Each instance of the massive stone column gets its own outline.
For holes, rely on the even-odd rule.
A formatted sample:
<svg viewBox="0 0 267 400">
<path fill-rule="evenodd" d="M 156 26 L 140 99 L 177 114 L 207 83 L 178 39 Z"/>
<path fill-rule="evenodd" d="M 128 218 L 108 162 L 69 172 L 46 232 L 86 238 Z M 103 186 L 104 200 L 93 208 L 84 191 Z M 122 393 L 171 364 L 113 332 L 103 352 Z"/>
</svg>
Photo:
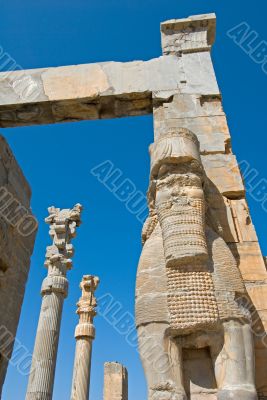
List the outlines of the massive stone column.
<svg viewBox="0 0 267 400">
<path fill-rule="evenodd" d="M 67 272 L 72 266 L 73 247 L 70 240 L 75 237 L 76 229 L 81 223 L 80 217 L 82 208 L 79 203 L 72 209 L 65 209 L 61 210 L 54 207 L 49 208 L 49 217 L 45 220 L 50 225 L 50 229 L 49 233 L 53 242 L 52 246 L 48 246 L 47 249 L 45 265 L 48 269 L 48 274 L 42 283 L 41 293 L 43 297 L 35 344 L 32 365 L 26 397 L 27 400 L 51 400 L 52 396 L 56 363 L 58 344 L 60 329 L 63 304 L 68 292 L 68 282 L 66 276 Z"/>
<path fill-rule="evenodd" d="M 27 280 L 30 267 L 30 260 L 34 245 L 38 224 L 30 209 L 31 190 L 8 144 L 2 135 L 0 137 L 0 398 L 8 364 L 11 357 L 21 310 Z M 24 354 L 19 357 L 17 356 L 13 363 L 17 370 L 24 374 L 28 372 L 24 359 L 28 354 Z"/>
<path fill-rule="evenodd" d="M 95 328 L 93 324 L 93 320 L 96 314 L 97 314 L 95 308 L 97 304 L 94 294 L 99 284 L 99 278 L 89 275 L 84 275 L 80 287 L 82 291 L 82 296 L 77 304 L 78 308 L 77 313 L 79 316 L 79 322 L 75 330 L 76 346 L 72 387 L 71 400 L 88 400 L 89 396 L 90 382 L 91 356 L 92 356 L 92 343 L 95 337 Z"/>
<path fill-rule="evenodd" d="M 109 362 L 105 363 L 104 370 L 104 400 L 128 400 L 128 373 L 126 368 L 122 365 L 116 362 Z"/>
<path fill-rule="evenodd" d="M 154 115 L 155 141 L 165 136 L 169 131 L 180 127 L 187 128 L 196 134 L 200 143 L 201 159 L 207 179 L 205 194 L 209 209 L 209 224 L 213 224 L 215 229 L 224 240 L 234 256 L 250 298 L 253 304 L 249 306 L 251 312 L 252 322 L 251 329 L 254 335 L 256 385 L 259 397 L 263 399 L 267 398 L 267 370 L 264 366 L 267 359 L 266 335 L 267 329 L 267 278 L 266 267 L 251 216 L 245 193 L 244 181 L 248 184 L 249 189 L 254 186 L 260 189 L 262 180 L 256 178 L 255 171 L 244 159 L 240 164 L 243 174 L 243 180 L 231 143 L 231 136 L 223 107 L 221 94 L 218 88 L 212 61 L 211 52 L 215 37 L 216 23 L 215 15 L 201 15 L 179 20 L 167 21 L 161 24 L 163 56 L 175 56 L 178 64 L 183 66 L 184 76 L 180 81 L 185 89 L 154 93 Z M 187 365 L 193 365 L 187 352 L 185 356 Z M 194 82 L 189 78 L 189 74 L 196 77 Z M 189 368 L 186 368 L 185 375 L 187 380 Z M 225 333 L 230 330 L 225 326 Z M 208 71 L 206 77 L 204 71 Z"/>
</svg>

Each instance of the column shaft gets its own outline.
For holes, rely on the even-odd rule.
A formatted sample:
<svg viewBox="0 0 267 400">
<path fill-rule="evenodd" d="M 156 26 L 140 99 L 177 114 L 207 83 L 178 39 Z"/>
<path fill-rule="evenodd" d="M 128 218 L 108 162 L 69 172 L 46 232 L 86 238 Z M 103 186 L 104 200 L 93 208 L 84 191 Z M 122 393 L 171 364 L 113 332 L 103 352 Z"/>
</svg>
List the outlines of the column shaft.
<svg viewBox="0 0 267 400">
<path fill-rule="evenodd" d="M 68 296 L 68 282 L 66 276 L 67 270 L 72 267 L 73 246 L 71 244 L 71 239 L 75 236 L 76 228 L 81 223 L 80 216 L 82 208 L 79 203 L 72 209 L 65 209 L 61 210 L 54 207 L 49 208 L 49 217 L 45 219 L 50 226 L 49 234 L 53 241 L 52 245 L 47 247 L 45 266 L 48 268 L 48 274 L 43 282 L 41 292 L 43 298 L 42 303 L 34 348 L 32 364 L 26 396 L 26 400 L 52 400 L 55 373 L 59 339 L 61 322 L 64 299 Z"/>
<path fill-rule="evenodd" d="M 73 375 L 73 382 L 72 389 L 71 400 L 88 400 L 89 396 L 90 382 L 91 358 L 92 346 L 92 339 L 85 337 L 77 340 L 76 347 L 74 368 Z"/>
<path fill-rule="evenodd" d="M 40 316 L 38 325 L 33 358 L 27 393 L 26 400 L 47 400 L 52 399 L 57 354 L 61 320 L 64 299 L 64 295 L 60 293 L 52 293 L 44 295 L 43 299 Z"/>
<path fill-rule="evenodd" d="M 95 329 L 93 324 L 93 320 L 96 313 L 95 308 L 97 304 L 94 293 L 99 283 L 99 278 L 91 275 L 84 275 L 80 287 L 82 291 L 82 295 L 77 305 L 78 306 L 77 313 L 79 316 L 79 322 L 75 329 L 76 346 L 75 359 L 74 363 L 72 387 L 71 396 L 71 400 L 89 400 L 90 379 L 92 348 L 92 343 L 95 337 Z"/>
</svg>

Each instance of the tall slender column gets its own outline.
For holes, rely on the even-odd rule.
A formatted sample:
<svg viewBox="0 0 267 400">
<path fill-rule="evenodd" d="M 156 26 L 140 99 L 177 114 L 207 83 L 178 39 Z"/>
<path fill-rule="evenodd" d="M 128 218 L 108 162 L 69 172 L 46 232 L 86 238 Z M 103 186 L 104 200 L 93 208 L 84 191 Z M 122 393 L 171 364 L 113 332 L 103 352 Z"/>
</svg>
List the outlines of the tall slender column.
<svg viewBox="0 0 267 400">
<path fill-rule="evenodd" d="M 26 400 L 51 400 L 52 398 L 57 354 L 63 304 L 68 292 L 68 282 L 66 276 L 67 271 L 72 267 L 72 258 L 74 251 L 70 240 L 75 237 L 76 231 L 76 227 L 81 224 L 80 218 L 82 209 L 81 204 L 76 204 L 73 209 L 65 209 L 61 210 L 54 207 L 49 208 L 49 217 L 45 220 L 50 226 L 49 234 L 54 244 L 47 247 L 45 266 L 48 268 L 48 275 L 44 280 L 42 285 L 41 292 L 43 298 L 42 303 L 34 348 L 32 366 L 27 389 Z"/>
<path fill-rule="evenodd" d="M 95 308 L 97 304 L 94 294 L 99 284 L 99 278 L 89 275 L 84 275 L 80 287 L 82 291 L 82 296 L 77 304 L 78 308 L 77 313 L 79 316 L 79 322 L 75 331 L 76 345 L 76 349 L 73 374 L 71 400 L 88 400 L 89 396 L 91 363 L 92 347 L 92 343 L 95 337 L 95 328 L 93 324 L 93 320 L 97 313 L 96 312 Z"/>
</svg>

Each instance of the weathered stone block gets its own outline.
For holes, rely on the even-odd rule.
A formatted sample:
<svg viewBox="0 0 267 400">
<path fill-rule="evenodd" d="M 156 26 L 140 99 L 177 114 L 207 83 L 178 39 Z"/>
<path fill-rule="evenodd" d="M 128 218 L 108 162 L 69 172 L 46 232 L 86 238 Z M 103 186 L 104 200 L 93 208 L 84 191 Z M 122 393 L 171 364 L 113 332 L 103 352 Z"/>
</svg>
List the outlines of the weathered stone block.
<svg viewBox="0 0 267 400">
<path fill-rule="evenodd" d="M 164 119 L 187 118 L 205 117 L 218 116 L 225 116 L 222 106 L 220 96 L 210 96 L 183 94 L 176 94 L 174 93 L 172 101 L 167 102 L 162 105 L 164 112 Z M 224 129 L 228 130 L 227 125 Z"/>
<path fill-rule="evenodd" d="M 243 277 L 244 281 L 252 282 L 255 281 L 267 281 L 267 275 L 266 268 L 258 242 L 243 242 L 241 243 L 228 243 L 229 246 L 238 263 L 239 268 Z"/>
<path fill-rule="evenodd" d="M 112 62 L 30 70 L 0 73 L 0 126 L 4 127 L 62 122 L 141 115 L 152 113 L 152 93 L 161 92 L 178 91 L 179 93 L 194 94 L 201 96 L 220 95 L 209 54 L 202 53 L 197 57 L 193 54 L 186 54 L 183 59 L 170 55 L 144 62 L 140 61 L 126 63 Z M 16 83 L 27 78 L 27 85 L 21 92 Z"/>
<path fill-rule="evenodd" d="M 206 190 L 207 201 L 209 205 L 209 223 L 213 226 L 219 227 L 220 234 L 227 243 L 235 243 L 239 242 L 239 240 L 236 229 L 235 222 L 233 217 L 231 205 L 230 200 L 216 191 L 214 191 L 214 187 L 210 187 L 211 190 Z"/>
<path fill-rule="evenodd" d="M 222 110 L 221 100 L 216 97 L 207 98 L 202 96 L 179 94 L 175 94 L 172 101 L 168 101 L 154 107 L 154 120 L 155 140 L 164 135 L 170 128 L 187 128 L 196 134 L 200 142 L 200 149 L 202 154 L 217 153 L 225 153 L 226 149 L 230 147 L 230 136 L 226 118 Z"/>
<path fill-rule="evenodd" d="M 240 199 L 236 200 L 230 200 L 231 207 L 235 223 L 239 238 L 240 242 L 258 242 L 257 235 L 253 224 L 251 218 L 247 202 L 245 199 Z"/>
<path fill-rule="evenodd" d="M 185 82 L 183 85 L 182 93 L 194 94 L 211 95 L 219 95 L 219 91 L 217 82 L 211 58 L 209 51 L 205 51 L 197 53 L 183 54 L 181 58 L 182 62 L 182 65 L 185 77 Z"/>
<path fill-rule="evenodd" d="M 257 311 L 266 311 L 267 309 L 266 298 L 267 300 L 267 284 L 265 284 L 261 285 L 249 286 L 247 289 L 250 297 Z"/>
<path fill-rule="evenodd" d="M 105 363 L 104 372 L 104 400 L 128 400 L 128 376 L 127 369 L 119 363 L 115 362 Z"/>
<path fill-rule="evenodd" d="M 11 150 L 4 137 L 0 135 L 0 157 L 1 173 L 0 180 L 1 184 L 5 185 L 12 194 L 20 201 L 23 206 L 28 207 L 30 206 L 31 190 L 29 185 L 23 174 L 23 173 L 16 160 Z"/>
<path fill-rule="evenodd" d="M 201 157 L 204 168 L 207 176 L 213 183 L 221 194 L 232 198 L 246 195 L 245 194 L 245 190 L 238 166 L 237 161 L 235 156 L 231 154 L 213 154 L 211 155 L 204 155 Z"/>
<path fill-rule="evenodd" d="M 12 354 L 13 342 L 15 338 L 29 270 L 30 264 L 30 259 L 33 249 L 37 227 L 37 222 L 33 216 L 30 207 L 31 190 L 10 148 L 4 138 L 0 135 L 0 180 L 1 184 L 0 189 L 0 325 L 1 329 L 0 358 L 0 395 L 6 372 L 8 361 Z M 7 346 L 4 337 L 11 337 L 11 345 Z M 24 230 L 27 224 L 27 219 L 33 223 L 28 230 Z M 6 335 L 2 336 L 4 331 Z"/>
<path fill-rule="evenodd" d="M 262 395 L 267 397 L 267 370 L 266 366 L 267 352 L 267 348 L 265 347 L 266 348 L 255 349 L 256 363 L 255 368 L 256 366 L 256 385 L 259 393 L 263 394 Z M 264 397 L 259 397 L 260 400 Z"/>
<path fill-rule="evenodd" d="M 215 38 L 216 22 L 216 18 L 215 14 L 204 14 L 202 15 L 192 16 L 182 19 L 174 19 L 161 23 L 162 42 L 162 46 L 164 54 L 171 54 L 179 52 L 199 52 L 205 50 L 210 50 Z"/>
</svg>

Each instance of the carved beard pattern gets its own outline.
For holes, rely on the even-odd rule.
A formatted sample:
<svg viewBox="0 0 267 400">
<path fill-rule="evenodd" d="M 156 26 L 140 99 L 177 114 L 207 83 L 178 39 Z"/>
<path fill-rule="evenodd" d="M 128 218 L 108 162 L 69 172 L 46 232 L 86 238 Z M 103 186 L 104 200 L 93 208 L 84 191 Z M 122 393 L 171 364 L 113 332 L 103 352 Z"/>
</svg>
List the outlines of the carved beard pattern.
<svg viewBox="0 0 267 400">
<path fill-rule="evenodd" d="M 203 199 L 190 198 L 186 196 L 181 196 L 163 202 L 156 206 L 158 216 L 162 231 L 166 264 L 167 268 L 177 267 L 191 262 L 196 263 L 202 263 L 207 261 L 208 255 L 207 247 L 204 229 L 205 225 L 205 205 Z"/>
<path fill-rule="evenodd" d="M 156 213 L 158 217 L 162 232 L 163 243 L 167 277 L 167 300 L 170 317 L 170 327 L 173 334 L 187 334 L 197 329 L 212 328 L 218 323 L 218 310 L 212 275 L 208 267 L 208 251 L 205 230 L 205 201 L 200 177 L 186 170 L 184 174 L 171 173 L 160 177 L 156 185 Z"/>
<path fill-rule="evenodd" d="M 214 327 L 219 322 L 219 315 L 211 272 L 204 272 L 198 269 L 199 265 L 194 265 L 188 272 L 182 272 L 177 269 L 167 269 L 167 300 L 170 317 L 170 326 L 173 334 L 187 334 L 200 329 L 205 329 Z M 185 270 L 188 269 L 186 265 Z"/>
</svg>

